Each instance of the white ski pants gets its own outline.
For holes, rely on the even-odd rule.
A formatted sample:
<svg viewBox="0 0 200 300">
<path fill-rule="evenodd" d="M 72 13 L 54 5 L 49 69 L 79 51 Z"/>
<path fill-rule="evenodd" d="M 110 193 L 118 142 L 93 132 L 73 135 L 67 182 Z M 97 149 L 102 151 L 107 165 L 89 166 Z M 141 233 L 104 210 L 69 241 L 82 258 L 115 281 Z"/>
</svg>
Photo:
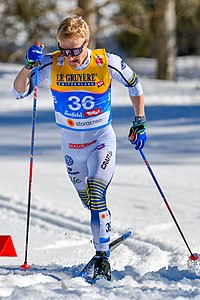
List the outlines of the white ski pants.
<svg viewBox="0 0 200 300">
<path fill-rule="evenodd" d="M 115 134 L 111 125 L 109 125 L 103 128 L 84 132 L 80 132 L 62 129 L 62 150 L 68 174 L 84 206 L 91 210 L 91 228 L 96 251 L 108 251 L 109 247 L 111 226 L 111 219 L 110 212 L 107 207 L 106 196 L 106 191 L 114 173 L 116 154 L 116 139 Z"/>
</svg>

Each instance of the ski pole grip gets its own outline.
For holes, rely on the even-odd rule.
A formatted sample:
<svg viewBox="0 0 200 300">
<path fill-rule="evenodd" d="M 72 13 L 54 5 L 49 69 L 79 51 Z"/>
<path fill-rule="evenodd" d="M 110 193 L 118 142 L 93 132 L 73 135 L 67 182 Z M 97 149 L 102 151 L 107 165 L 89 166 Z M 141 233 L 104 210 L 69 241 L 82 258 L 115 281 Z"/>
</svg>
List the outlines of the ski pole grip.
<svg viewBox="0 0 200 300">
<path fill-rule="evenodd" d="M 44 44 L 39 43 L 41 42 L 36 42 L 36 44 L 35 45 L 39 47 L 40 47 L 43 51 L 45 47 Z"/>
</svg>

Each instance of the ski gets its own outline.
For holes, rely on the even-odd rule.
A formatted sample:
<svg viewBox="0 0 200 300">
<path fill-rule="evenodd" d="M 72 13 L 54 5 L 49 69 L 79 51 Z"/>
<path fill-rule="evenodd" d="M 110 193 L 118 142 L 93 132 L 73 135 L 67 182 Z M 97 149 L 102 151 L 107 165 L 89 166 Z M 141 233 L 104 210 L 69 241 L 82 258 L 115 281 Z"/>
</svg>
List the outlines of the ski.
<svg viewBox="0 0 200 300">
<path fill-rule="evenodd" d="M 92 283 L 90 284 L 94 284 L 96 281 L 97 280 L 101 278 L 91 278 L 91 276 L 89 274 L 95 262 L 95 255 L 94 255 L 81 271 L 78 276 L 84 278 L 86 281 Z M 109 246 L 110 252 L 111 252 L 115 249 L 132 235 L 132 231 L 130 230 L 129 230 L 118 238 L 111 242 Z"/>
</svg>

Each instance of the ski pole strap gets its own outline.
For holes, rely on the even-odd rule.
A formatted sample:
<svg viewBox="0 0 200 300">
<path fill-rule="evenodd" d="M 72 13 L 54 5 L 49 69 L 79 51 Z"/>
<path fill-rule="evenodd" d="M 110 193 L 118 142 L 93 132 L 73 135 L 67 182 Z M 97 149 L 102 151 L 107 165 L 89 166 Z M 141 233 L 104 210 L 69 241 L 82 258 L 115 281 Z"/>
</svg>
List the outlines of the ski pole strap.
<svg viewBox="0 0 200 300">
<path fill-rule="evenodd" d="M 146 122 L 146 118 L 145 115 L 143 116 L 135 116 L 135 122 L 138 124 L 145 123 Z"/>
</svg>

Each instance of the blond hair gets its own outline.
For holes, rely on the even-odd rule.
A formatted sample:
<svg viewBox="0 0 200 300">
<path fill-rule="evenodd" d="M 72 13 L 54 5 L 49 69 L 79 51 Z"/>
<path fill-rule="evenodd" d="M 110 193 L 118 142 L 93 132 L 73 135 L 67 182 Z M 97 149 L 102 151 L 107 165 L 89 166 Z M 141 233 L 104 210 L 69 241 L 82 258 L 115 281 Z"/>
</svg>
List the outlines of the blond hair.
<svg viewBox="0 0 200 300">
<path fill-rule="evenodd" d="M 59 25 L 57 32 L 57 39 L 60 40 L 67 38 L 69 38 L 69 39 L 74 37 L 77 38 L 81 37 L 85 39 L 89 39 L 90 33 L 89 25 L 85 22 L 81 16 L 76 16 L 74 17 L 68 17 L 63 20 Z"/>
</svg>

